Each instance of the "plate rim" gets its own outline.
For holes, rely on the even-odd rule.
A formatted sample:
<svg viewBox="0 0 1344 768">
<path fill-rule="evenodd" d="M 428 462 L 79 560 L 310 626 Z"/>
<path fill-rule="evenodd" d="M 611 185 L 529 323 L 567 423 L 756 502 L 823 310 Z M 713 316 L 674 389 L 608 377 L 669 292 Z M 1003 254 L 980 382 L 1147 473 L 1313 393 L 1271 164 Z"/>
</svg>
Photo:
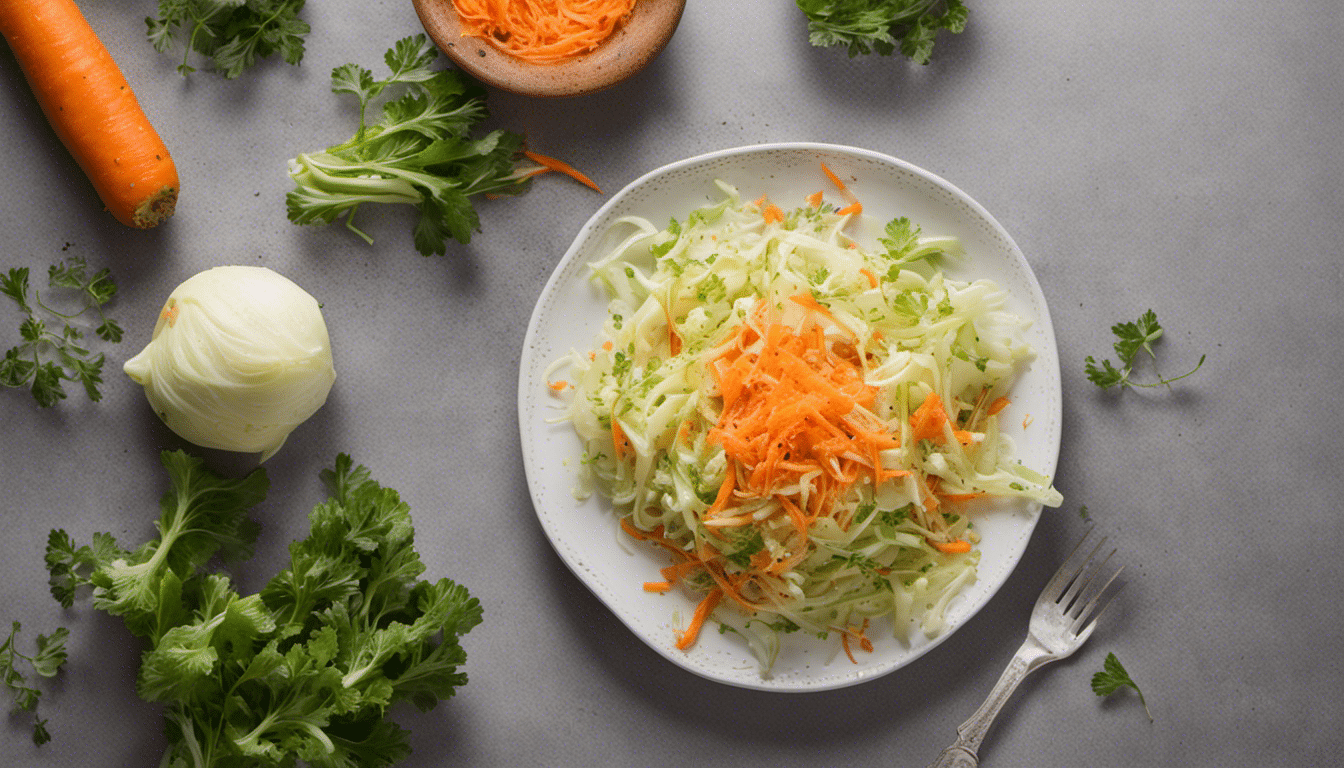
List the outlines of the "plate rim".
<svg viewBox="0 0 1344 768">
<path fill-rule="evenodd" d="M 960 188 L 938 175 L 909 162 L 881 152 L 841 144 L 799 141 L 750 144 L 720 149 L 669 162 L 641 174 L 609 198 L 582 225 L 551 272 L 530 314 L 519 361 L 518 398 L 519 431 L 525 472 L 534 513 L 552 549 L 575 577 L 639 640 L 678 667 L 709 680 L 735 687 L 781 693 L 802 693 L 839 689 L 882 677 L 914 662 L 949 638 L 988 605 L 1016 569 L 1039 522 L 1042 508 L 1038 502 L 1025 505 L 1029 520 L 1019 545 L 1010 552 L 1002 578 L 988 587 L 979 603 L 971 605 L 959 616 L 955 625 L 911 648 L 896 662 L 860 670 L 850 675 L 836 674 L 818 682 L 781 684 L 769 677 L 728 677 L 693 662 L 687 654 L 677 655 L 647 637 L 613 602 L 614 597 L 605 594 L 570 560 L 544 512 L 534 468 L 535 446 L 531 443 L 529 409 L 538 396 L 528 386 L 538 362 L 544 366 L 553 361 L 534 361 L 532 354 L 548 298 L 556 291 L 571 264 L 575 262 L 596 232 L 597 225 L 636 191 L 661 177 L 737 156 L 787 152 L 841 155 L 892 166 L 936 185 L 968 208 L 1000 238 L 1027 278 L 1035 330 L 1043 335 L 1051 350 L 1053 364 L 1042 370 L 1053 407 L 1047 417 L 1055 427 L 1041 464 L 1033 468 L 1054 480 L 1060 448 L 1060 425 L 1062 418 L 1062 385 L 1057 342 L 1044 293 L 1023 251 L 997 219 Z"/>
</svg>

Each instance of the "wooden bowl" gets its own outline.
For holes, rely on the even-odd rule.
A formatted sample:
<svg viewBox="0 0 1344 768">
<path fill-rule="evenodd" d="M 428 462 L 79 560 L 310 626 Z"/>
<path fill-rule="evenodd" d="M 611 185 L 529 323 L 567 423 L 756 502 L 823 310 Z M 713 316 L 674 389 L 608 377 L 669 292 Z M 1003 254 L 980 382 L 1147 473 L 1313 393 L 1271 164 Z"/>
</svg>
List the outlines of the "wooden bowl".
<svg viewBox="0 0 1344 768">
<path fill-rule="evenodd" d="M 597 48 L 588 53 L 555 63 L 534 63 L 515 57 L 496 48 L 481 38 L 463 35 L 459 17 L 451 0 L 413 0 L 414 7 L 429 37 L 459 68 L 487 85 L 522 95 L 545 97 L 566 97 L 590 94 L 610 87 L 634 75 L 658 55 L 673 35 L 685 7 L 685 0 L 637 0 L 629 19 Z"/>
</svg>

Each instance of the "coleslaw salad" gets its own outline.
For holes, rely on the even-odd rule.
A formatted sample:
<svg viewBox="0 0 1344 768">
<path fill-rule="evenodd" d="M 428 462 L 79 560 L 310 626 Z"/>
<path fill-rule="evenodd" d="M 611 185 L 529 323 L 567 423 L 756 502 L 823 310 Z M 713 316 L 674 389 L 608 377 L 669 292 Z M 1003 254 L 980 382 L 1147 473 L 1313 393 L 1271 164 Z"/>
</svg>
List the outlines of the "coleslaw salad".
<svg viewBox="0 0 1344 768">
<path fill-rule="evenodd" d="M 938 270 L 940 260 L 964 257 L 956 239 L 925 237 L 909 219 L 893 219 L 872 249 L 849 238 L 846 225 L 862 211 L 854 200 L 837 209 L 816 195 L 788 212 L 765 198 L 745 203 L 734 186 L 719 182 L 720 199 L 662 227 L 636 215 L 616 219 L 617 245 L 589 266 L 611 302 L 596 348 L 567 354 L 547 372 L 583 445 L 581 494 L 595 491 L 610 499 L 627 534 L 665 548 L 672 563 L 644 585 L 650 592 L 686 586 L 702 597 L 677 646 L 689 648 L 709 617 L 740 634 L 768 672 L 783 633 L 837 634 L 846 653 L 866 647 L 870 620 L 888 620 L 893 633 L 940 633 L 947 603 L 977 577 L 975 507 L 981 498 L 1021 497 L 1054 507 L 1062 501 L 1046 477 L 1018 463 L 997 422 L 1016 372 L 1033 357 L 1022 336 L 1027 321 L 1004 310 L 1006 293 L 991 281 L 956 282 Z"/>
</svg>

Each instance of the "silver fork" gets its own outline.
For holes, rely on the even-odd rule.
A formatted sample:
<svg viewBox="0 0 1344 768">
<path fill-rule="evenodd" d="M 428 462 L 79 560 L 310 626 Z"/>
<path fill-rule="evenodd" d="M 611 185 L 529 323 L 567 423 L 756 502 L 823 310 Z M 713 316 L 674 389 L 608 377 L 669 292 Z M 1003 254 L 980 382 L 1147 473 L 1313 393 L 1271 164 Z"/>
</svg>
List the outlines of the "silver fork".
<svg viewBox="0 0 1344 768">
<path fill-rule="evenodd" d="M 1099 578 L 1116 549 L 1111 550 L 1099 562 L 1095 559 L 1107 539 L 1102 539 L 1079 559 L 1090 534 L 1089 530 L 1044 588 L 1033 609 L 1027 637 L 980 708 L 958 728 L 958 739 L 942 752 L 928 768 L 973 768 L 979 764 L 977 752 L 994 719 L 1021 681 L 1030 673 L 1050 662 L 1070 656 L 1091 636 L 1099 619 L 1120 585 L 1101 601 L 1104 594 L 1123 568 L 1118 568 L 1106 579 Z"/>
</svg>

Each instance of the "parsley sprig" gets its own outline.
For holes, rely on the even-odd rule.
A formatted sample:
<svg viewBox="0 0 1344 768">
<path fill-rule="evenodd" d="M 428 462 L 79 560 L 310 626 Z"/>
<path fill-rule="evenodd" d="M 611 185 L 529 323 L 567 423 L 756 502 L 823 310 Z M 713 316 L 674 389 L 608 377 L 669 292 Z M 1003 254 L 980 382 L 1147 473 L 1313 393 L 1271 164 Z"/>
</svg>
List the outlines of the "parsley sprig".
<svg viewBox="0 0 1344 768">
<path fill-rule="evenodd" d="M 123 332 L 117 323 L 106 316 L 103 308 L 116 294 L 116 286 L 106 268 L 91 275 L 83 258 L 73 257 L 50 267 L 48 273 L 48 288 L 74 293 L 82 306 L 71 314 L 63 313 L 43 303 L 40 293 L 30 289 L 28 267 L 12 268 L 0 278 L 0 292 L 15 302 L 26 317 L 20 325 L 21 343 L 9 349 L 0 362 L 0 384 L 13 388 L 29 387 L 40 407 L 51 407 L 66 397 L 62 381 L 80 382 L 91 400 L 97 401 L 102 397 L 99 388 L 104 358 L 102 353 L 94 354 L 81 343 L 85 333 L 77 325 L 78 318 L 91 312 L 97 315 L 96 336 L 108 342 L 120 342 Z"/>
<path fill-rule="evenodd" d="M 164 54 L 180 43 L 183 47 L 183 61 L 176 69 L 184 76 L 197 70 L 190 62 L 193 51 L 211 61 L 213 70 L 227 79 L 234 79 L 260 59 L 279 53 L 288 64 L 297 65 L 305 53 L 304 37 L 311 31 L 309 25 L 298 18 L 306 0 L 159 0 L 157 17 L 147 17 L 148 37 L 156 50 Z"/>
<path fill-rule="evenodd" d="M 1154 720 L 1148 708 L 1143 693 L 1131 678 L 1124 667 L 1113 652 L 1109 652 L 1103 663 L 1103 670 L 1094 674 L 1091 681 L 1092 690 L 1099 696 L 1108 696 L 1123 688 L 1131 688 L 1137 695 L 1150 721 Z"/>
<path fill-rule="evenodd" d="M 1133 387 L 1148 387 L 1167 386 L 1196 372 L 1206 359 L 1202 354 L 1197 364 L 1192 370 L 1178 376 L 1163 378 L 1159 373 L 1157 382 L 1137 382 L 1132 377 L 1136 356 L 1145 351 L 1156 366 L 1156 356 L 1151 345 L 1162 337 L 1164 331 L 1152 309 L 1144 312 L 1137 321 L 1117 323 L 1111 329 L 1117 340 L 1114 344 L 1114 349 L 1119 359 L 1120 367 L 1115 366 L 1109 359 L 1102 360 L 1100 366 L 1091 355 L 1085 358 L 1085 373 L 1090 381 L 1103 389 Z"/>
<path fill-rule="evenodd" d="M 0 677 L 13 699 L 12 713 L 23 712 L 32 713 L 34 718 L 32 738 L 35 744 L 41 745 L 50 741 L 51 737 L 46 727 L 46 719 L 37 716 L 36 709 L 42 691 L 31 685 L 18 666 L 18 662 L 24 662 L 38 675 L 49 678 L 54 677 L 67 658 L 65 646 L 69 631 L 62 627 L 47 635 L 37 635 L 35 653 L 31 656 L 21 653 L 17 648 L 17 637 L 22 625 L 19 621 L 13 621 L 9 635 L 0 645 Z"/>
<path fill-rule="evenodd" d="M 414 243 L 421 255 L 444 254 L 448 237 L 465 244 L 480 224 L 470 198 L 484 194 L 519 194 L 528 188 L 528 178 L 514 165 L 523 145 L 522 136 L 497 129 L 476 140 L 469 135 L 473 127 L 487 116 L 484 88 L 455 70 L 432 70 L 439 53 L 424 34 L 400 39 L 384 56 L 390 75 L 380 80 L 369 70 L 352 63 L 333 69 L 332 92 L 352 94 L 359 100 L 359 123 L 352 139 L 319 152 L 302 153 L 290 161 L 289 174 L 296 184 L 286 198 L 289 221 L 299 224 L 329 224 L 344 214 L 347 228 L 369 243 L 373 238 L 353 225 L 353 214 L 365 203 L 410 204 L 421 213 L 414 231 Z M 385 103 L 379 120 L 371 123 L 367 118 L 371 102 L 393 88 L 401 94 Z"/>
<path fill-rule="evenodd" d="M 942 29 L 954 34 L 963 31 L 969 14 L 961 0 L 796 0 L 796 4 L 808 19 L 809 41 L 814 47 L 845 46 L 850 57 L 869 54 L 891 55 L 897 51 L 919 64 L 928 64 L 937 34 Z"/>
</svg>

